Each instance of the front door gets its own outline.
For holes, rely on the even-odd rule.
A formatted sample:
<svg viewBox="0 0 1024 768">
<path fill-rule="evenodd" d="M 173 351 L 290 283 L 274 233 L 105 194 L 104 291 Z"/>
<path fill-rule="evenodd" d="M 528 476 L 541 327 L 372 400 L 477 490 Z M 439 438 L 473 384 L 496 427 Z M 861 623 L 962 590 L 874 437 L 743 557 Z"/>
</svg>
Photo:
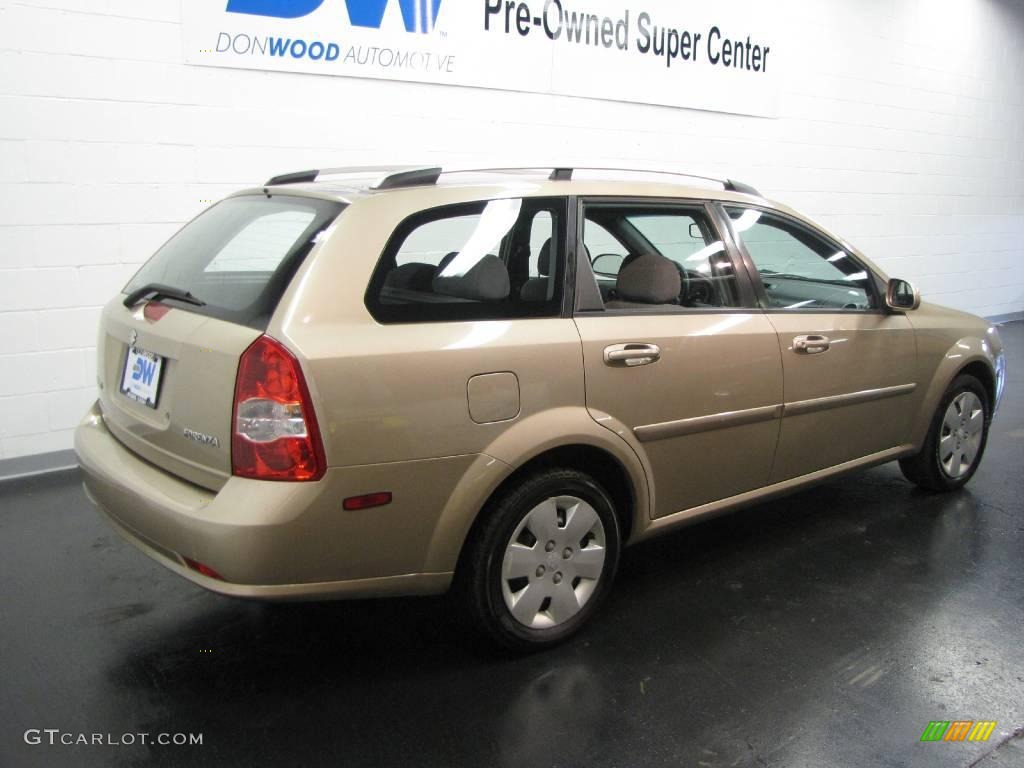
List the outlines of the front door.
<svg viewBox="0 0 1024 768">
<path fill-rule="evenodd" d="M 737 270 L 705 207 L 644 201 L 592 202 L 583 206 L 581 233 L 592 269 L 581 259 L 579 297 L 591 296 L 589 305 L 577 307 L 575 319 L 583 344 L 587 405 L 597 422 L 624 432 L 646 459 L 654 492 L 653 517 L 661 517 L 757 488 L 768 482 L 778 435 L 782 385 L 782 366 L 775 328 L 755 305 L 751 286 Z"/>
<path fill-rule="evenodd" d="M 754 268 L 755 285 L 770 321 L 778 334 L 785 376 L 785 412 L 771 481 L 778 482 L 894 448 L 906 441 L 916 380 L 916 348 L 913 329 L 905 315 L 886 313 L 875 278 L 848 249 L 795 218 L 754 208 L 730 206 L 727 210 L 735 234 Z"/>
</svg>

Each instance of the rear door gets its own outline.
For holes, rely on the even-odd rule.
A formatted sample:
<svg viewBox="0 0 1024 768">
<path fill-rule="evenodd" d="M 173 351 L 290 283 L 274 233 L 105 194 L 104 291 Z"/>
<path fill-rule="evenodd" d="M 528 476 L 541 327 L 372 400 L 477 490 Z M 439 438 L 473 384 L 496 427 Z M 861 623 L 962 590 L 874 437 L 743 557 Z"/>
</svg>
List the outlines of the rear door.
<svg viewBox="0 0 1024 768">
<path fill-rule="evenodd" d="M 875 277 L 848 249 L 805 223 L 779 213 L 752 207 L 728 206 L 727 211 L 734 234 L 751 263 L 755 286 L 768 318 L 778 334 L 785 376 L 785 413 L 771 482 L 778 482 L 897 447 L 906 441 L 911 414 L 908 404 L 916 385 L 916 347 L 913 329 L 904 315 L 886 313 Z"/>
<path fill-rule="evenodd" d="M 341 203 L 305 197 L 252 195 L 230 198 L 209 209 L 174 236 L 132 279 L 122 295 L 109 302 L 101 317 L 97 371 L 103 420 L 114 436 L 135 453 L 174 474 L 213 490 L 219 489 L 231 473 L 231 425 L 234 390 L 239 358 L 248 346 L 262 334 L 286 286 L 320 234 L 344 209 Z M 138 301 L 125 301 L 135 292 Z"/>
<path fill-rule="evenodd" d="M 782 398 L 782 368 L 776 332 L 756 303 L 739 265 L 734 263 L 708 206 L 647 200 L 604 201 L 596 199 L 583 202 L 579 235 L 593 263 L 580 262 L 576 323 L 583 342 L 587 405 L 597 422 L 632 432 L 650 465 L 655 496 L 653 517 L 661 517 L 761 487 L 768 481 L 779 431 L 778 417 Z M 661 305 L 620 301 L 616 287 L 619 272 L 639 255 L 652 255 L 672 261 L 680 275 L 680 295 Z"/>
</svg>

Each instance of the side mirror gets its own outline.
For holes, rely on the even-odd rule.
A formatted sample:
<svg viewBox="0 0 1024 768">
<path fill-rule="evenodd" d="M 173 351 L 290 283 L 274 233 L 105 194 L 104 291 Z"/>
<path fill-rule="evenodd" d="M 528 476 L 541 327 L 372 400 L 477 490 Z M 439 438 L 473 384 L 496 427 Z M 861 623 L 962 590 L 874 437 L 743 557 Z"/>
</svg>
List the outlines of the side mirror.
<svg viewBox="0 0 1024 768">
<path fill-rule="evenodd" d="M 689 226 L 689 235 L 691 239 L 703 241 L 704 240 L 704 236 L 698 223 L 691 223 Z"/>
<path fill-rule="evenodd" d="M 921 302 L 920 292 L 909 282 L 901 279 L 891 279 L 888 283 L 886 293 L 886 304 L 889 309 L 897 311 L 912 311 L 918 309 Z"/>
<path fill-rule="evenodd" d="M 592 262 L 592 267 L 595 273 L 609 276 L 613 276 L 617 275 L 625 256 L 614 254 L 601 254 L 594 258 Z"/>
</svg>

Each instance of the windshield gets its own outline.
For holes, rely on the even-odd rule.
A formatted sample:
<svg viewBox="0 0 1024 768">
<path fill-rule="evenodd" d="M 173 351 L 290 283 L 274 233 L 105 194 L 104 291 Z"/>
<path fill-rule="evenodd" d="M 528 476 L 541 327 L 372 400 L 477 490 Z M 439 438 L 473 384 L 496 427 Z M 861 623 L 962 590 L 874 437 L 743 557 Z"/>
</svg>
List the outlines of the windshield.
<svg viewBox="0 0 1024 768">
<path fill-rule="evenodd" d="M 311 198 L 282 196 L 249 195 L 227 199 L 215 205 L 188 224 L 166 243 L 139 271 L 123 290 L 127 294 L 151 284 L 175 288 L 192 295 L 202 306 L 165 296 L 162 301 L 188 310 L 261 329 L 265 327 L 289 281 L 322 232 L 344 208 L 343 203 Z"/>
</svg>

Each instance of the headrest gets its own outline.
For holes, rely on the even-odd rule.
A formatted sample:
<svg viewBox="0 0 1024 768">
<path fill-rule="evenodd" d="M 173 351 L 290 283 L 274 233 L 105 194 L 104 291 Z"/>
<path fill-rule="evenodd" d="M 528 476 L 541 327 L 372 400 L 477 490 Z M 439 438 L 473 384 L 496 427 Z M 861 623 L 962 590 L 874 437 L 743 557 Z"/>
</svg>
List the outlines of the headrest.
<svg viewBox="0 0 1024 768">
<path fill-rule="evenodd" d="M 549 276 L 551 269 L 551 240 L 549 237 L 544 243 L 540 249 L 537 264 L 537 269 L 540 276 Z"/>
<path fill-rule="evenodd" d="M 469 270 L 462 276 L 441 276 L 443 267 L 439 265 L 437 274 L 434 278 L 432 285 L 435 293 L 458 298 L 477 301 L 500 301 L 506 299 L 510 292 L 510 281 L 507 269 L 502 261 L 496 256 L 489 254 L 483 257 Z"/>
<path fill-rule="evenodd" d="M 681 291 L 681 276 L 674 262 L 663 256 L 652 254 L 644 254 L 632 259 L 621 268 L 617 276 L 616 291 L 616 300 L 650 304 L 668 304 L 678 299 Z"/>
<path fill-rule="evenodd" d="M 439 275 L 451 262 L 458 254 L 458 252 L 448 252 L 440 261 L 436 269 L 435 274 Z"/>
<path fill-rule="evenodd" d="M 423 291 L 432 291 L 431 285 L 436 269 L 433 265 L 415 262 L 410 262 L 397 267 L 389 271 L 385 279 L 385 285 L 390 288 Z"/>
</svg>

